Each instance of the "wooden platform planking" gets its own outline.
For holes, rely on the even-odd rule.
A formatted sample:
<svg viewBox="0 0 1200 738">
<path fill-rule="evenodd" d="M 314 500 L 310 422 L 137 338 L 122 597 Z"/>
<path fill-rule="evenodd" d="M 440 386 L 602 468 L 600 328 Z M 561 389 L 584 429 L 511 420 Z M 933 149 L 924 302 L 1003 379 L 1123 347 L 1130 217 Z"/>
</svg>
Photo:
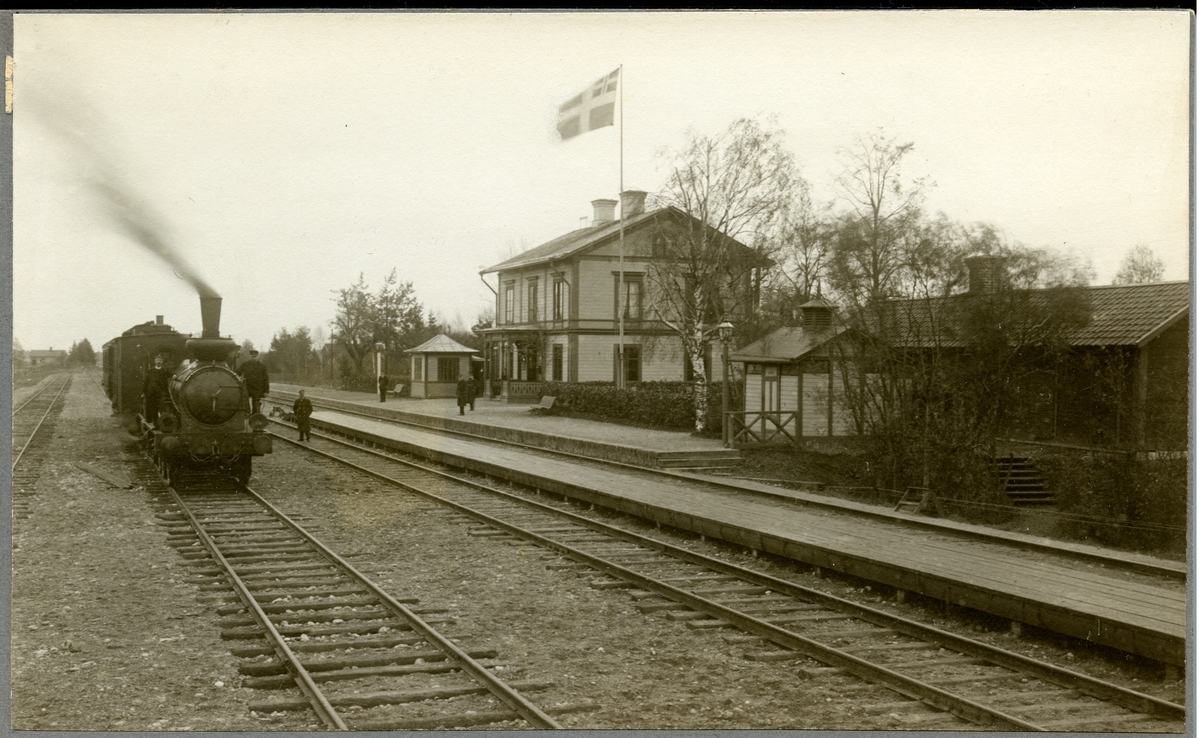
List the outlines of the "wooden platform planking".
<svg viewBox="0 0 1200 738">
<path fill-rule="evenodd" d="M 333 412 L 317 412 L 313 421 L 340 425 L 416 448 L 428 448 L 446 461 L 476 469 L 503 468 L 509 478 L 556 491 L 561 489 L 586 499 L 658 519 L 672 525 L 1003 616 L 1138 653 L 1170 663 L 1183 663 L 1187 594 L 1183 585 L 1130 582 L 1120 575 L 1043 552 L 1033 552 L 992 542 L 980 543 L 954 535 L 851 514 L 845 514 L 716 489 L 685 479 L 652 479 L 614 469 L 584 468 L 569 462 Z"/>
</svg>

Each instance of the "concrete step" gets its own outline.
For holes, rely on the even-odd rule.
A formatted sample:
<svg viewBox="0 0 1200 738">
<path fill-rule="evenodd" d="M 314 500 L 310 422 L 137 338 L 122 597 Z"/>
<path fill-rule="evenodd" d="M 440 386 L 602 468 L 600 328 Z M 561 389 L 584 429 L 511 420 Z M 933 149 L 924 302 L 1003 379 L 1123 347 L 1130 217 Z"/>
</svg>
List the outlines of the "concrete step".
<svg viewBox="0 0 1200 738">
<path fill-rule="evenodd" d="M 711 451 L 658 452 L 658 467 L 663 468 L 681 469 L 694 468 L 731 468 L 740 465 L 743 460 L 741 453 L 735 450 L 715 450 Z"/>
</svg>

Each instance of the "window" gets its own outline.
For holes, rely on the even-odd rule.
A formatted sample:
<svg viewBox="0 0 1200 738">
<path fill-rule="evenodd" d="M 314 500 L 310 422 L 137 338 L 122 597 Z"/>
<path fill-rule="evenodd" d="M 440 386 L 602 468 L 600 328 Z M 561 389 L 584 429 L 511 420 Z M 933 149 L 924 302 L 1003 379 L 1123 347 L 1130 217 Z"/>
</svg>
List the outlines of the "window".
<svg viewBox="0 0 1200 738">
<path fill-rule="evenodd" d="M 556 280 L 553 285 L 553 320 L 558 321 L 566 320 L 569 310 L 568 302 L 569 298 L 569 290 L 568 283 L 563 280 Z"/>
<path fill-rule="evenodd" d="M 459 359 L 455 358 L 438 358 L 438 382 L 456 382 L 459 374 Z"/>
<path fill-rule="evenodd" d="M 627 320 L 641 320 L 643 307 L 643 276 L 639 274 L 626 274 L 624 288 L 616 297 L 615 313 L 619 310 L 623 310 L 623 317 Z M 615 275 L 614 284 L 620 278 Z"/>
<path fill-rule="evenodd" d="M 563 381 L 564 346 L 561 344 L 554 344 L 552 358 L 552 381 Z"/>
<path fill-rule="evenodd" d="M 425 356 L 418 354 L 413 357 L 413 375 L 414 381 L 424 381 L 424 370 Z"/>
<path fill-rule="evenodd" d="M 528 322 L 536 322 L 538 319 L 538 281 L 536 278 L 528 281 L 528 299 L 527 306 Z"/>
<path fill-rule="evenodd" d="M 506 324 L 510 324 L 514 322 L 515 316 L 515 290 L 513 282 L 509 282 L 505 286 L 504 320 Z"/>
<path fill-rule="evenodd" d="M 636 345 L 626 344 L 624 351 L 624 378 L 626 382 L 636 382 L 641 381 L 641 369 L 640 346 Z M 619 355 L 619 346 L 614 345 L 614 374 L 620 370 Z"/>
</svg>

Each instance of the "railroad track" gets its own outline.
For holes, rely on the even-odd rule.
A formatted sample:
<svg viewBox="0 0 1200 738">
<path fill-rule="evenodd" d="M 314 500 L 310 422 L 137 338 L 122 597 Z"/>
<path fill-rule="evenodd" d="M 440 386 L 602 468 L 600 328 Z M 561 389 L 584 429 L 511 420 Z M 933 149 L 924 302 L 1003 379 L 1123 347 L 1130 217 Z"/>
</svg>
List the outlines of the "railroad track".
<svg viewBox="0 0 1200 738">
<path fill-rule="evenodd" d="M 14 408 L 12 421 L 13 437 L 12 486 L 12 513 L 14 521 L 29 517 L 29 499 L 34 496 L 42 465 L 50 446 L 47 441 L 53 434 L 54 424 L 63 407 L 67 391 L 72 381 L 72 373 L 63 373 L 50 380 L 40 389 Z"/>
<path fill-rule="evenodd" d="M 570 459 L 580 464 L 602 468 L 620 468 L 639 474 L 687 480 L 693 483 L 744 494 L 749 493 L 770 494 L 761 491 L 727 483 L 712 477 L 702 477 L 678 470 L 654 468 L 592 457 L 570 452 L 481 435 L 465 431 L 431 427 L 399 418 L 382 418 L 377 415 L 352 409 L 345 402 L 334 405 L 323 404 L 321 397 L 310 397 L 315 407 L 327 409 L 338 413 L 410 428 L 426 433 L 434 433 L 458 437 L 485 444 L 513 447 L 538 455 Z M 1047 550 L 1058 556 L 1160 576 L 1177 581 L 1186 581 L 1188 572 L 1184 566 L 1161 565 L 1156 562 L 1109 556 L 1102 550 L 1049 544 L 1034 537 L 1022 542 L 1015 541 L 1009 537 L 1000 537 L 1003 545 L 1015 545 L 1030 550 Z M 892 522 L 899 520 L 910 526 L 937 527 L 938 522 L 916 516 L 897 517 L 891 509 L 875 511 L 860 506 L 855 509 L 855 514 L 883 517 Z M 985 530 L 972 531 L 959 528 L 954 531 L 955 536 L 975 538 L 985 543 L 995 541 L 998 537 Z M 837 500 L 824 501 L 810 497 L 805 499 L 805 504 L 830 509 L 844 513 L 847 509 Z M 290 407 L 290 403 L 275 398 L 274 403 L 286 409 Z M 794 497 L 784 496 L 788 501 L 794 501 Z"/>
<path fill-rule="evenodd" d="M 907 711 L 914 724 L 949 729 L 968 723 L 988 728 L 1037 731 L 1134 730 L 1149 732 L 1181 732 L 1185 723 L 1185 707 L 951 633 L 714 558 L 576 513 L 567 498 L 495 485 L 318 433 L 310 443 L 300 444 L 278 435 L 282 440 L 448 506 L 482 524 L 469 531 L 476 536 L 512 536 L 553 551 L 566 560 L 554 566 L 594 570 L 602 575 L 592 582 L 597 588 L 626 588 L 644 613 L 663 612 L 695 629 L 724 628 L 739 629 L 751 659 L 787 662 L 810 658 L 825 665 L 801 673 L 813 677 L 852 675 L 888 687 L 903 698 L 896 704 L 874 707 Z"/>
<path fill-rule="evenodd" d="M 158 511 L 172 544 L 193 567 L 204 591 L 217 602 L 223 625 L 222 638 L 236 643 L 230 651 L 241 659 L 242 687 L 281 693 L 249 704 L 259 714 L 312 709 L 327 728 L 342 730 L 409 730 L 477 727 L 560 728 L 553 718 L 522 695 L 554 686 L 548 682 L 530 681 L 507 684 L 492 671 L 503 664 L 495 650 L 461 647 L 438 628 L 454 628 L 454 619 L 445 609 L 421 605 L 416 598 L 391 595 L 316 539 L 293 519 L 232 478 L 179 473 L 166 485 L 147 462 L 141 483 L 169 495 L 170 504 Z M 594 709 L 590 704 L 556 706 L 555 714 Z"/>
</svg>

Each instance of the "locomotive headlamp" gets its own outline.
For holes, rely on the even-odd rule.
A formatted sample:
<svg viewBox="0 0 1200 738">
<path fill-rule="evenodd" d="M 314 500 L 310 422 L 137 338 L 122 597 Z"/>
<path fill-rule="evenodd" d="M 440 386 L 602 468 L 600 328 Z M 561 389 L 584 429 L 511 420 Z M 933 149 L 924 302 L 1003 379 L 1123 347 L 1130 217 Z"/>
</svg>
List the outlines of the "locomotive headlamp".
<svg viewBox="0 0 1200 738">
<path fill-rule="evenodd" d="M 269 424 L 267 416 L 262 413 L 253 413 L 248 420 L 250 426 L 253 431 L 258 432 L 264 431 Z"/>
</svg>

